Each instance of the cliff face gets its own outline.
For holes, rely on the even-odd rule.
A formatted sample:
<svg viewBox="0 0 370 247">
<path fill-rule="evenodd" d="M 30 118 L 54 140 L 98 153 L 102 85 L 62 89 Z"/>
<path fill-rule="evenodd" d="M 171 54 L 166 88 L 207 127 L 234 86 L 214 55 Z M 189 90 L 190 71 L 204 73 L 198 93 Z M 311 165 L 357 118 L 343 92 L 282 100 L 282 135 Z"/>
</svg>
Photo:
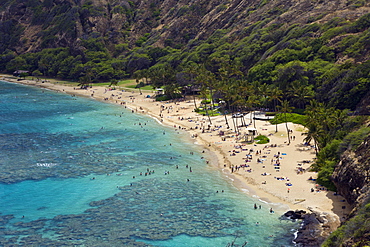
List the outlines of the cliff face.
<svg viewBox="0 0 370 247">
<path fill-rule="evenodd" d="M 332 177 L 339 193 L 341 193 L 354 207 L 349 219 L 339 228 L 333 233 L 326 240 L 322 246 L 330 247 L 333 246 L 368 246 L 370 242 L 370 225 L 367 223 L 370 216 L 370 205 L 369 201 L 370 189 L 369 177 L 370 173 L 370 154 L 369 150 L 370 146 L 370 136 L 367 136 L 364 142 L 354 151 L 346 151 L 342 156 L 340 163 L 338 164 Z"/>
<path fill-rule="evenodd" d="M 337 188 L 339 193 L 345 197 L 349 203 L 357 207 L 362 205 L 368 198 L 370 191 L 370 135 L 365 140 L 356 150 L 352 151 L 346 151 L 343 155 L 340 162 L 335 169 L 332 177 L 335 184 Z"/>
<path fill-rule="evenodd" d="M 264 1 L 256 0 L 234 0 L 230 1 L 216 0 L 145 0 L 136 0 L 130 1 L 120 0 L 0 0 L 0 34 L 2 34 L 0 49 L 0 53 L 7 49 L 16 50 L 18 54 L 29 52 L 39 51 L 45 48 L 66 47 L 78 47 L 81 40 L 89 38 L 103 38 L 108 49 L 115 44 L 124 42 L 132 45 L 143 37 L 156 46 L 176 45 L 183 46 L 193 39 L 206 39 L 220 29 L 226 29 L 225 34 L 237 38 L 243 29 L 255 23 L 263 21 L 263 26 L 274 24 L 283 24 L 289 26 L 296 23 L 326 22 L 336 17 L 340 17 L 350 21 L 355 20 L 370 10 L 366 3 L 359 4 L 355 1 L 343 0 L 316 1 L 306 0 L 299 1 L 293 0 Z"/>
</svg>

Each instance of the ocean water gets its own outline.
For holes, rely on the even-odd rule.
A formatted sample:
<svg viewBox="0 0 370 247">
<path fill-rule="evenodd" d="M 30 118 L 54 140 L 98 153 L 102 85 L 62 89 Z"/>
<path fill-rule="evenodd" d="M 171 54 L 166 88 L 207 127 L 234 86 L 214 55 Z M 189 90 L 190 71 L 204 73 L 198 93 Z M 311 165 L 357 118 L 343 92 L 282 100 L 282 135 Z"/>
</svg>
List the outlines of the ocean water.
<svg viewBox="0 0 370 247">
<path fill-rule="evenodd" d="M 207 247 L 230 246 L 294 246 L 292 240 L 299 223 L 281 218 L 285 206 L 266 203 L 249 194 L 247 189 L 236 188 L 232 180 L 215 167 L 205 162 L 209 158 L 187 134 L 159 124 L 155 119 L 134 113 L 124 107 L 38 88 L 0 81 L 0 246 L 164 246 L 173 247 L 198 246 Z M 254 209 L 254 204 L 261 205 L 261 209 Z M 271 207 L 275 209 L 275 213 L 268 212 Z"/>
</svg>

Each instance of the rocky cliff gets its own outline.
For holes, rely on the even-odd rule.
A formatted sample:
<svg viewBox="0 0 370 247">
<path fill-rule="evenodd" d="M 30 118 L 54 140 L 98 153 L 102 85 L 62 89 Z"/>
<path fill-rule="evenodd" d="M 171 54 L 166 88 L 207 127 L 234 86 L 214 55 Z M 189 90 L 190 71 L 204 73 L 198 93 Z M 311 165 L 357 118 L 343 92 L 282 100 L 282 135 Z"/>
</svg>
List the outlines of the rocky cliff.
<svg viewBox="0 0 370 247">
<path fill-rule="evenodd" d="M 370 136 L 367 136 L 364 142 L 356 149 L 352 151 L 348 150 L 342 155 L 340 163 L 336 167 L 332 177 L 334 182 L 337 187 L 339 193 L 343 195 L 354 207 L 347 221 L 340 227 L 324 242 L 323 246 L 327 247 L 330 246 L 367 246 L 370 242 L 370 226 L 368 220 L 370 216 L 370 185 L 369 181 L 370 167 L 370 154 L 369 150 L 370 146 Z"/>
<path fill-rule="evenodd" d="M 361 205 L 366 201 L 370 191 L 370 135 L 365 140 L 357 149 L 353 150 L 348 150 L 342 155 L 340 163 L 337 166 L 334 172 L 332 177 L 334 182 L 338 189 L 338 193 L 344 196 L 350 204 L 357 206 Z"/>
<path fill-rule="evenodd" d="M 368 199 L 370 188 L 370 135 L 365 140 L 357 149 L 353 150 L 348 150 L 342 155 L 340 163 L 336 167 L 334 172 L 332 176 L 334 182 L 337 188 L 339 193 L 345 197 L 349 203 L 357 207 L 362 206 Z"/>
</svg>

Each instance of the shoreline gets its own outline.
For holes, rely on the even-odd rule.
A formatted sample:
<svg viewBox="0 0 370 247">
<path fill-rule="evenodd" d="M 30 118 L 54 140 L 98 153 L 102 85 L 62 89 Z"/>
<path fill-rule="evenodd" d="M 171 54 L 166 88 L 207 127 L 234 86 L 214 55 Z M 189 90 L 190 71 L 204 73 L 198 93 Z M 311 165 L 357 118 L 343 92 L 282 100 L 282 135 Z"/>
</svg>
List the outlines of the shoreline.
<svg viewBox="0 0 370 247">
<path fill-rule="evenodd" d="M 189 138 L 208 151 L 208 156 L 216 158 L 214 168 L 220 170 L 226 178 L 231 180 L 235 187 L 252 197 L 256 197 L 260 200 L 272 204 L 278 204 L 291 210 L 304 210 L 308 212 L 316 212 L 326 215 L 332 226 L 331 231 L 338 227 L 343 220 L 345 220 L 351 209 L 342 197 L 322 188 L 308 178 L 316 178 L 317 174 L 308 169 L 315 156 L 313 148 L 303 145 L 302 136 L 303 127 L 292 123 L 287 123 L 292 132 L 293 139 L 291 145 L 287 144 L 285 124 L 278 125 L 279 132 L 275 133 L 275 126 L 260 120 L 256 120 L 256 128 L 259 133 L 268 136 L 270 140 L 270 144 L 249 144 L 241 143 L 230 129 L 226 129 L 224 116 L 211 117 L 212 123 L 208 131 L 208 118 L 195 113 L 193 99 L 179 102 L 158 102 L 145 96 L 154 94 L 145 92 L 141 95 L 135 91 L 109 90 L 105 87 L 97 86 L 86 89 L 76 89 L 71 86 L 57 83 L 43 82 L 38 82 L 31 80 L 19 80 L 11 78 L 6 75 L 0 75 L 0 79 L 9 82 L 39 87 L 68 94 L 82 96 L 109 103 L 120 105 L 134 112 L 147 115 L 164 125 L 188 132 Z M 227 116 L 231 128 L 233 127 L 231 117 Z M 219 131 L 225 131 L 225 136 L 218 135 Z M 281 163 L 276 170 L 275 162 Z M 247 123 L 250 117 L 245 117 Z M 252 158 L 248 159 L 249 154 Z"/>
</svg>

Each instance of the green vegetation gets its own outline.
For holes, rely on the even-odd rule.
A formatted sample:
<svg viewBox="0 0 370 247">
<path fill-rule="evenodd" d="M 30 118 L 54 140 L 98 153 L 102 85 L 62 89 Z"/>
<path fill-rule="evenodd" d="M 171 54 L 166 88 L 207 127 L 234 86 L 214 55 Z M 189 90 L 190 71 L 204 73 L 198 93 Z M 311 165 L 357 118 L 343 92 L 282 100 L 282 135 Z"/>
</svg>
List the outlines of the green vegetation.
<svg viewBox="0 0 370 247">
<path fill-rule="evenodd" d="M 304 125 L 305 123 L 306 116 L 304 115 L 293 113 L 288 113 L 285 120 L 284 115 L 285 114 L 279 113 L 275 115 L 273 119 L 270 120 L 271 125 L 272 124 L 276 124 L 285 123 L 286 121 L 291 122 L 298 124 Z"/>
<path fill-rule="evenodd" d="M 365 137 L 369 135 L 370 133 L 370 128 L 368 127 L 361 127 L 361 128 L 346 135 L 343 139 L 338 148 L 338 153 L 340 154 L 344 152 L 346 150 L 354 150 L 364 141 Z"/>
<path fill-rule="evenodd" d="M 140 89 L 143 90 L 153 90 L 152 86 L 148 85 L 146 86 L 140 86 Z M 135 89 L 139 88 L 138 85 L 128 85 L 124 87 Z"/>
<path fill-rule="evenodd" d="M 205 109 L 201 107 L 196 109 L 195 108 L 195 112 L 196 112 L 204 116 L 219 116 L 220 114 L 221 113 L 216 110 L 215 109 L 211 110 L 212 109 L 205 110 Z"/>
<path fill-rule="evenodd" d="M 369 233 L 370 226 L 370 220 L 369 222 L 370 214 L 370 204 L 368 201 L 363 208 L 359 210 L 356 216 L 353 217 L 340 227 L 332 234 L 330 236 L 322 245 L 322 247 L 334 247 L 355 246 L 369 246 L 369 242 L 370 232 Z"/>
<path fill-rule="evenodd" d="M 305 139 L 305 141 L 314 143 L 317 155 L 317 159 L 313 167 L 313 169 L 319 172 L 317 182 L 332 190 L 336 190 L 330 179 L 330 177 L 336 165 L 339 161 L 340 156 L 346 149 L 355 147 L 354 143 L 361 143 L 367 136 L 362 134 L 369 133 L 367 128 L 360 127 L 365 123 L 367 117 L 350 117 L 347 110 L 339 110 L 321 103 L 317 103 L 316 101 L 312 101 L 306 110 L 306 120 L 304 124 L 308 129 Z M 355 130 L 359 129 L 358 131 L 351 133 L 351 131 Z"/>
<path fill-rule="evenodd" d="M 273 24 L 265 27 L 269 20 L 255 23 L 242 31 L 242 38 L 226 36 L 227 30 L 216 30 L 207 40 L 191 40 L 191 36 L 184 37 L 189 46 L 182 48 L 172 39 L 165 48 L 151 46 L 157 36 L 145 32 L 132 43 L 116 43 L 112 46 L 101 33 L 94 33 L 81 39 L 81 48 L 77 50 L 70 48 L 48 48 L 55 46 L 57 30 L 72 30 L 76 16 L 82 17 L 106 15 L 102 9 L 96 6 L 90 1 L 86 1 L 78 12 L 66 3 L 53 8 L 55 15 L 44 22 L 45 28 L 41 36 L 45 49 L 36 53 L 28 53 L 18 56 L 11 50 L 21 29 L 12 22 L 0 24 L 0 31 L 5 37 L 10 35 L 14 42 L 2 41 L 0 67 L 1 71 L 11 73 L 18 69 L 40 72 L 42 76 L 55 77 L 74 81 L 97 82 L 136 77 L 151 83 L 153 87 L 162 87 L 167 89 L 170 98 L 173 91 L 178 93 L 185 86 L 209 89 L 208 93 L 220 93 L 221 99 L 229 96 L 226 90 L 241 88 L 251 91 L 251 87 L 260 96 L 258 104 L 252 103 L 255 99 L 242 91 L 238 91 L 241 100 L 231 99 L 227 102 L 228 108 L 236 109 L 242 105 L 249 109 L 257 107 L 267 107 L 275 111 L 282 100 L 287 100 L 294 111 L 302 113 L 310 100 L 314 98 L 334 108 L 354 110 L 363 97 L 370 91 L 370 61 L 356 64 L 350 62 L 359 58 L 365 49 L 369 34 L 369 13 L 363 16 L 355 22 L 350 22 L 337 18 L 323 24 L 295 24 L 291 26 Z M 112 12 L 129 14 L 134 10 L 126 6 L 113 6 Z M 203 9 L 192 6 L 185 6 L 177 10 L 184 14 L 190 14 Z M 334 59 L 341 54 L 346 54 L 348 62 L 340 65 Z M 337 42 L 335 49 L 327 41 L 347 33 L 348 34 Z M 34 13 L 42 16 L 41 5 L 33 3 Z M 160 14 L 154 5 L 149 8 L 155 20 Z M 189 67 L 197 67 L 194 71 L 189 71 Z M 225 4 L 219 7 L 225 10 Z M 261 90 L 266 92 L 261 96 Z M 69 37 L 74 38 L 72 32 Z M 239 103 L 229 104 L 234 101 Z M 217 85 L 219 82 L 225 85 Z M 229 78 L 227 73 L 231 73 Z"/>
<path fill-rule="evenodd" d="M 265 144 L 269 143 L 270 139 L 269 141 L 269 138 L 263 135 L 258 135 L 258 136 L 254 138 L 255 142 L 259 144 Z"/>
</svg>

